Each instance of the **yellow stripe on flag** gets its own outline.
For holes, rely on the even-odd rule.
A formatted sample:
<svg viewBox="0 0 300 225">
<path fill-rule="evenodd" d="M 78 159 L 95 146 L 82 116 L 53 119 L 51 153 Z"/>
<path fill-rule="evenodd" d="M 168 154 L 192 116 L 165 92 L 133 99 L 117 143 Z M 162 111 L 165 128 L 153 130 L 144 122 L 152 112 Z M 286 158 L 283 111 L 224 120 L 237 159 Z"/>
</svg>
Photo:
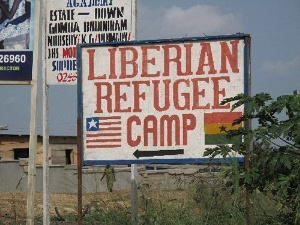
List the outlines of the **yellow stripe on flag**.
<svg viewBox="0 0 300 225">
<path fill-rule="evenodd" d="M 242 126 L 242 124 L 237 124 L 234 126 L 232 126 L 232 123 L 214 123 L 210 124 L 205 124 L 204 127 L 205 134 L 220 134 L 225 133 L 225 129 L 227 131 L 231 130 L 235 130 Z"/>
</svg>

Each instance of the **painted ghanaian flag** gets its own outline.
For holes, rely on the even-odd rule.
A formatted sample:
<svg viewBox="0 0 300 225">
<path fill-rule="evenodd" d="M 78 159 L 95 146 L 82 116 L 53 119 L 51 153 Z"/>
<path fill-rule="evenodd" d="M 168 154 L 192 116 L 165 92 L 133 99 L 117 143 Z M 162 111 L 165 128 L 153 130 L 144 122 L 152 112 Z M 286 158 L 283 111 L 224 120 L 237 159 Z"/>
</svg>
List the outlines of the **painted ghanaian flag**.
<svg viewBox="0 0 300 225">
<path fill-rule="evenodd" d="M 225 133 L 226 135 L 226 131 L 233 130 L 237 129 L 242 126 L 242 124 L 238 124 L 234 126 L 232 126 L 233 121 L 237 119 L 242 116 L 242 112 L 219 112 L 215 113 L 205 113 L 204 116 L 204 122 L 205 140 L 205 144 L 208 145 L 229 144 L 231 144 L 241 140 L 241 136 L 234 137 L 230 139 L 226 138 Z"/>
</svg>

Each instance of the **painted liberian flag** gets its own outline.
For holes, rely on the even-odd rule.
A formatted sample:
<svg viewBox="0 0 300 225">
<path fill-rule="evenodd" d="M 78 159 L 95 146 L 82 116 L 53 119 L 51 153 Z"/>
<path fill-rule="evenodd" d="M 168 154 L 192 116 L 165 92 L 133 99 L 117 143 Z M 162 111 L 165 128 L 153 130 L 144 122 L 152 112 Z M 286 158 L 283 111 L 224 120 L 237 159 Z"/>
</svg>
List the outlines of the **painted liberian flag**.
<svg viewBox="0 0 300 225">
<path fill-rule="evenodd" d="M 208 145 L 229 144 L 236 143 L 237 141 L 241 142 L 241 136 L 236 136 L 230 139 L 226 138 L 226 131 L 233 130 L 237 129 L 243 125 L 241 124 L 236 124 L 235 126 L 231 126 L 234 121 L 242 116 L 242 112 L 217 112 L 215 113 L 205 113 L 204 116 L 204 122 L 205 140 L 205 144 Z"/>
<path fill-rule="evenodd" d="M 86 118 L 86 146 L 88 149 L 97 148 L 114 148 L 121 147 L 121 117 L 119 116 L 114 116 L 110 117 L 92 117 Z"/>
</svg>

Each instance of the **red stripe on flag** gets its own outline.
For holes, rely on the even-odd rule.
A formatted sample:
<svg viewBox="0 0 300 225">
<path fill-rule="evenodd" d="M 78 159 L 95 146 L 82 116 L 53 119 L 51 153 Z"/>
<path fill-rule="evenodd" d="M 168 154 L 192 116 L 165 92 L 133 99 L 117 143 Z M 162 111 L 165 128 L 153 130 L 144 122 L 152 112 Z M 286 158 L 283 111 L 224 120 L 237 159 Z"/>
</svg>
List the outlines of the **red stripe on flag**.
<svg viewBox="0 0 300 225">
<path fill-rule="evenodd" d="M 103 120 L 108 120 L 112 119 L 119 120 L 121 119 L 121 116 L 112 116 L 110 117 L 101 117 L 98 119 Z"/>
<path fill-rule="evenodd" d="M 85 147 L 90 148 L 114 148 L 121 147 L 121 145 L 88 145 Z"/>
<path fill-rule="evenodd" d="M 110 136 L 121 136 L 121 133 L 104 133 L 98 132 L 100 133 L 88 134 L 87 133 L 86 137 L 98 137 L 107 136 L 105 137 Z"/>
<path fill-rule="evenodd" d="M 121 121 L 118 121 L 114 122 L 99 122 L 99 125 L 110 125 L 121 124 Z"/>
<path fill-rule="evenodd" d="M 103 130 L 109 131 L 110 130 L 121 130 L 121 127 L 103 127 L 105 128 L 102 127 L 98 129 Z"/>
<path fill-rule="evenodd" d="M 102 142 L 121 142 L 121 139 L 95 139 L 91 140 L 87 140 L 86 143 L 97 142 L 101 143 Z"/>
<path fill-rule="evenodd" d="M 205 124 L 214 123 L 233 123 L 233 121 L 241 117 L 242 116 L 242 112 L 219 112 L 217 113 L 205 113 L 204 116 L 204 122 Z"/>
</svg>

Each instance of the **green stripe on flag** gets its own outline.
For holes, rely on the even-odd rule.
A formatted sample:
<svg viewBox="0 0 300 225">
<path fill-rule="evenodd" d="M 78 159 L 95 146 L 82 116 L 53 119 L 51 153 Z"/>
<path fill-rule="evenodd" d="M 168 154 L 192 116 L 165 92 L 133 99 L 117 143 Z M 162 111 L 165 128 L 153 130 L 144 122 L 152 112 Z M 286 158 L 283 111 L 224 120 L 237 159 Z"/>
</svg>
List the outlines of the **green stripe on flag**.
<svg viewBox="0 0 300 225">
<path fill-rule="evenodd" d="M 205 134 L 205 144 L 207 145 L 211 145 L 228 144 L 236 144 L 241 143 L 242 139 L 242 137 L 241 135 L 232 137 L 230 138 L 226 138 L 226 134 Z"/>
</svg>

